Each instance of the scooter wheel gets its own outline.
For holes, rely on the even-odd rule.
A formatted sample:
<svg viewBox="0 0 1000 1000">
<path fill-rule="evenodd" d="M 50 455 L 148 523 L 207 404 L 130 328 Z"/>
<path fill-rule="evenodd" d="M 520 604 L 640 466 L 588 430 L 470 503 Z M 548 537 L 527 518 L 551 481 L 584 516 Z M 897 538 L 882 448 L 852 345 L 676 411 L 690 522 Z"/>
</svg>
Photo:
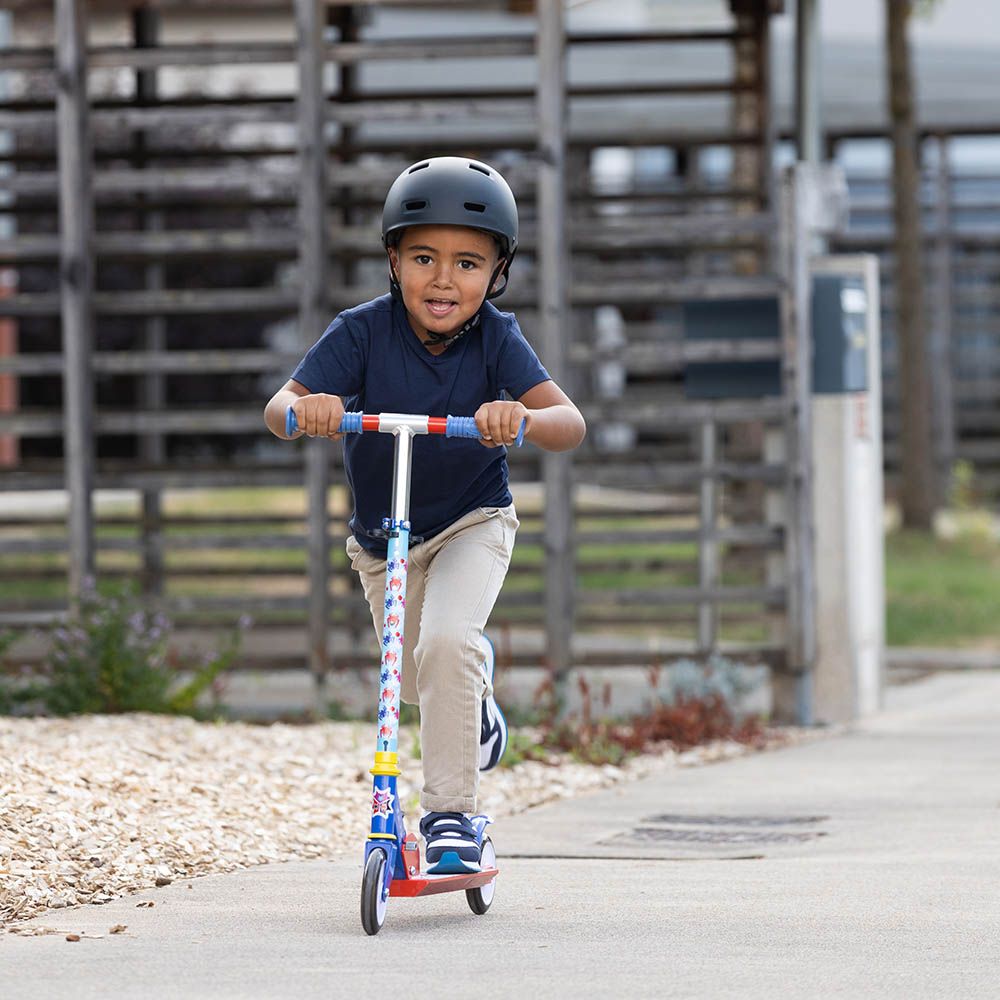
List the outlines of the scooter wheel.
<svg viewBox="0 0 1000 1000">
<path fill-rule="evenodd" d="M 495 879 L 480 887 L 466 890 L 467 901 L 472 911 L 479 916 L 486 913 L 492 903 L 495 891 Z M 496 855 L 494 847 L 490 838 L 486 838 L 482 843 L 481 854 L 481 865 L 483 869 L 496 868 Z"/>
<path fill-rule="evenodd" d="M 385 867 L 387 862 L 385 852 L 379 848 L 371 851 L 366 860 L 363 873 L 361 897 L 361 919 L 364 930 L 369 935 L 376 935 L 383 925 L 387 908 L 387 892 L 385 886 Z"/>
</svg>

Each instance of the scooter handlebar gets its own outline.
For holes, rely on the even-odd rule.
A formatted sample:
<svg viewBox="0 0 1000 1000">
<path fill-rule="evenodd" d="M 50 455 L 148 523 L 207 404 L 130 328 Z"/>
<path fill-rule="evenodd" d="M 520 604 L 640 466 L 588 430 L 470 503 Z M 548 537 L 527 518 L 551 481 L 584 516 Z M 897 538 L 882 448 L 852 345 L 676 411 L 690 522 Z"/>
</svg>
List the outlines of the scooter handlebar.
<svg viewBox="0 0 1000 1000">
<path fill-rule="evenodd" d="M 445 436 L 478 440 L 481 436 L 473 417 L 463 417 L 447 416 L 443 430 Z M 363 433 L 365 415 L 360 412 L 344 412 L 339 429 L 339 433 Z M 299 427 L 294 408 L 290 405 L 286 411 L 285 432 L 290 437 L 298 431 Z M 515 443 L 519 448 L 523 443 L 526 421 L 522 420 Z M 440 422 L 441 418 L 428 418 L 429 421 Z M 431 430 L 437 433 L 442 433 L 435 425 Z"/>
</svg>

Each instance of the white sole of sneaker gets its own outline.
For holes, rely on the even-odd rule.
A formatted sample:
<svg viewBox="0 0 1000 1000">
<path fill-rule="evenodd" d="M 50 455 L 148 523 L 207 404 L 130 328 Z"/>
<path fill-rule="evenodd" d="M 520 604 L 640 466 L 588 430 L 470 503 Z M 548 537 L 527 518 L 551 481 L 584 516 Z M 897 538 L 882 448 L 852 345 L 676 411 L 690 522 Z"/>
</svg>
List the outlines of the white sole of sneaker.
<svg viewBox="0 0 1000 1000">
<path fill-rule="evenodd" d="M 495 699 L 491 696 L 483 702 L 483 711 L 486 712 L 488 707 L 492 706 L 493 714 L 500 727 L 487 744 L 480 744 L 480 763 L 479 770 L 482 772 L 491 770 L 498 764 L 504 753 L 508 739 L 508 727 L 504 716 Z M 492 641 L 484 634 L 483 638 L 490 648 L 487 658 L 489 681 L 492 688 L 495 674 L 495 651 Z M 497 741 L 502 748 L 494 761 L 490 763 Z"/>
</svg>

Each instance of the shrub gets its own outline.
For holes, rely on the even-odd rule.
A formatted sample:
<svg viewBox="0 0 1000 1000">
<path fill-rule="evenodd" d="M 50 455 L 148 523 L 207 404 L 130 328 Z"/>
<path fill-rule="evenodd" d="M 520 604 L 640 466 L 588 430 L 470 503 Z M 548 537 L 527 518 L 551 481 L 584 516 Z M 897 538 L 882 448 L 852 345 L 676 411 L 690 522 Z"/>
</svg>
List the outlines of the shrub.
<svg viewBox="0 0 1000 1000">
<path fill-rule="evenodd" d="M 241 634 L 250 622 L 244 618 L 222 649 L 206 655 L 199 664 L 183 659 L 170 645 L 172 624 L 163 613 L 148 611 L 130 588 L 121 588 L 102 596 L 91 581 L 87 582 L 75 615 L 52 634 L 50 652 L 39 677 L 16 685 L 8 678 L 0 678 L 0 711 L 10 711 L 13 706 L 39 702 L 49 714 L 62 715 L 89 713 L 117 713 L 139 711 L 202 716 L 208 714 L 195 706 L 200 695 L 211 687 L 216 693 L 219 676 L 232 665 L 239 650 Z M 191 672 L 191 679 L 179 684 L 180 673 Z"/>
</svg>

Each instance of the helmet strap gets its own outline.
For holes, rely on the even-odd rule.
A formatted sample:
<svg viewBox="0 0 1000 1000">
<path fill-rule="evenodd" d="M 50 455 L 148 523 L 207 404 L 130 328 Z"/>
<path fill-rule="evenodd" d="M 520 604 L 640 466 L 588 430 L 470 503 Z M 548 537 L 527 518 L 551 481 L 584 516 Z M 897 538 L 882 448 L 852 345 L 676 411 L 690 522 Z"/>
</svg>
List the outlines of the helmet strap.
<svg viewBox="0 0 1000 1000">
<path fill-rule="evenodd" d="M 500 296 L 505 291 L 509 281 L 509 270 L 515 254 L 512 252 L 504 257 L 495 270 L 490 280 L 489 287 L 490 290 L 486 297 L 486 301 Z M 493 287 L 503 278 L 503 284 L 496 288 Z"/>
<path fill-rule="evenodd" d="M 452 334 L 443 334 L 428 330 L 427 333 L 429 339 L 421 341 L 426 346 L 435 346 L 442 345 L 449 346 L 454 342 L 479 325 L 481 312 L 481 307 L 459 330 Z"/>
<path fill-rule="evenodd" d="M 401 287 L 393 265 L 391 255 L 389 257 L 390 283 L 390 291 L 393 298 L 401 302 L 403 301 Z"/>
</svg>

